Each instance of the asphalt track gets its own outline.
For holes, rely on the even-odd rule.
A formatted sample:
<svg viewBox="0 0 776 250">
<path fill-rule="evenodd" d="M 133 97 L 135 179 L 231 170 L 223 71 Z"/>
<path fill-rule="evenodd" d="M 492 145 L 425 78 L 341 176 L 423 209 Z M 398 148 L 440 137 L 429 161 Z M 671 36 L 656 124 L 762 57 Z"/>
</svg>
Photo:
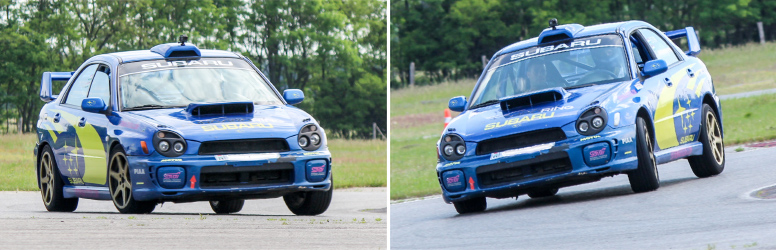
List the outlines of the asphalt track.
<svg viewBox="0 0 776 250">
<path fill-rule="evenodd" d="M 561 189 L 557 196 L 537 199 L 522 196 L 517 199 L 487 199 L 488 209 L 482 213 L 459 216 L 452 205 L 445 204 L 439 196 L 391 205 L 391 249 L 426 249 L 437 248 L 460 249 L 776 249 L 776 199 L 756 199 L 750 195 L 761 188 L 776 185 L 776 148 L 749 148 L 741 153 L 728 148 L 725 170 L 720 175 L 702 179 L 695 177 L 685 159 L 658 166 L 662 186 L 656 191 L 638 194 L 632 192 L 626 175 L 605 178 L 598 182 Z"/>
<path fill-rule="evenodd" d="M 331 205 L 326 212 L 318 216 L 294 216 L 286 207 L 282 198 L 246 201 L 242 212 L 232 215 L 215 215 L 207 202 L 185 203 L 165 203 L 163 207 L 158 206 L 152 214 L 136 215 L 119 214 L 110 201 L 97 201 L 81 199 L 77 210 L 72 213 L 48 213 L 42 203 L 39 192 L 0 192 L 0 249 L 245 249 L 385 249 L 387 245 L 387 197 L 386 188 L 356 188 L 335 191 Z"/>
</svg>

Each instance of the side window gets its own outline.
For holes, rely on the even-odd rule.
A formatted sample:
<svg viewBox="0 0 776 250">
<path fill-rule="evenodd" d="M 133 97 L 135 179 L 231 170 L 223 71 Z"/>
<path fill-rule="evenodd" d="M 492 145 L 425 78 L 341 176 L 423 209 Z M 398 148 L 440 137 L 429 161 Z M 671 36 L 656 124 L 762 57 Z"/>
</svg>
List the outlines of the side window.
<svg viewBox="0 0 776 250">
<path fill-rule="evenodd" d="M 667 65 L 671 65 L 679 61 L 679 60 L 674 51 L 660 36 L 653 31 L 648 29 L 640 29 L 639 31 L 642 36 L 646 41 L 645 41 L 655 54 L 656 57 L 665 61 Z"/>
<path fill-rule="evenodd" d="M 81 72 L 70 88 L 65 101 L 66 104 L 74 105 L 80 107 L 82 100 L 86 98 L 88 94 L 91 83 L 98 66 L 99 65 L 95 64 L 87 67 L 83 70 Z"/>
<path fill-rule="evenodd" d="M 94 79 L 91 85 L 88 95 L 89 98 L 97 97 L 101 98 L 107 105 L 110 100 L 110 85 L 109 78 L 110 68 L 104 65 L 100 65 L 95 74 Z"/>
</svg>

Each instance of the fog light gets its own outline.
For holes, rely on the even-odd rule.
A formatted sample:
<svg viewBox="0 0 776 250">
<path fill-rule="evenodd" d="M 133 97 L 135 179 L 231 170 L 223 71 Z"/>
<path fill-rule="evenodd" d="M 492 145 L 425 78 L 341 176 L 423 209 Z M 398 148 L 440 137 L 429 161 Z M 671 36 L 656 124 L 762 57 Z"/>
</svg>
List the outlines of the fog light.
<svg viewBox="0 0 776 250">
<path fill-rule="evenodd" d="M 585 162 L 590 166 L 595 166 L 602 165 L 608 163 L 611 153 L 609 144 L 605 142 L 593 144 L 587 146 L 583 148 L 583 154 Z"/>
<path fill-rule="evenodd" d="M 306 167 L 306 177 L 309 182 L 319 182 L 324 181 L 328 173 L 327 168 L 327 162 L 324 160 L 312 160 L 307 162 Z"/>
<path fill-rule="evenodd" d="M 445 188 L 450 192 L 457 192 L 464 191 L 466 187 L 465 182 L 465 178 L 463 172 L 459 170 L 450 170 L 452 171 L 447 171 L 442 174 L 442 182 Z"/>
</svg>

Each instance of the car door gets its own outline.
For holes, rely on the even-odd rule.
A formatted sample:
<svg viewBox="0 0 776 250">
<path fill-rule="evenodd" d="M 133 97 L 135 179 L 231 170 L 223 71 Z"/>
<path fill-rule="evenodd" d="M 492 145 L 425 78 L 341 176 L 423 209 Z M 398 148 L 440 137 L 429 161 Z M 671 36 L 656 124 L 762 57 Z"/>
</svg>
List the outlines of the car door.
<svg viewBox="0 0 776 250">
<path fill-rule="evenodd" d="M 106 114 L 100 113 L 93 113 L 84 111 L 80 111 L 79 124 L 76 125 L 76 131 L 80 140 L 80 146 L 83 151 L 84 163 L 85 168 L 82 177 L 85 184 L 90 185 L 106 185 L 107 177 L 107 153 L 106 144 L 108 120 Z M 110 67 L 104 64 L 100 64 L 97 69 L 93 78 L 87 97 L 92 98 L 98 97 L 102 99 L 105 104 L 109 105 L 111 100 L 110 85 Z"/>
<path fill-rule="evenodd" d="M 90 184 L 105 185 L 107 170 L 107 163 L 103 138 L 106 134 L 107 119 L 104 114 L 89 113 L 81 109 L 81 103 L 86 97 L 104 96 L 107 90 L 110 97 L 108 86 L 101 87 L 108 80 L 104 80 L 106 72 L 97 73 L 107 66 L 99 64 L 93 64 L 86 67 L 80 72 L 68 91 L 67 95 L 60 105 L 60 109 L 54 111 L 56 116 L 61 117 L 60 121 L 66 124 L 67 130 L 59 136 L 65 141 L 63 146 L 58 149 L 58 155 L 61 160 L 62 164 L 58 164 L 63 175 L 67 176 L 71 185 L 83 185 Z M 96 84 L 92 83 L 97 80 Z"/>
<path fill-rule="evenodd" d="M 678 146 L 682 142 L 686 143 L 693 130 L 689 117 L 698 113 L 691 107 L 692 101 L 688 99 L 687 86 L 690 81 L 687 69 L 691 67 L 668 43 L 665 38 L 655 31 L 649 28 L 638 29 L 636 40 L 642 44 L 649 60 L 660 59 L 664 60 L 668 66 L 668 70 L 664 73 L 653 76 L 645 80 L 645 85 L 658 86 L 657 95 L 657 104 L 653 115 L 654 129 L 657 145 L 660 150 Z"/>
</svg>

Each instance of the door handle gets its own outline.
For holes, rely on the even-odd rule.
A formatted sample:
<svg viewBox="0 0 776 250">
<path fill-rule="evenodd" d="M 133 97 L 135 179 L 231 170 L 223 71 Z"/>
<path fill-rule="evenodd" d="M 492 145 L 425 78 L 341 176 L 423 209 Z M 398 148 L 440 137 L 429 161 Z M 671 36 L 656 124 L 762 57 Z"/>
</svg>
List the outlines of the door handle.
<svg viewBox="0 0 776 250">
<path fill-rule="evenodd" d="M 78 125 L 80 127 L 84 127 L 86 122 L 86 118 L 84 117 L 82 117 L 79 122 Z"/>
<path fill-rule="evenodd" d="M 669 78 L 664 78 L 664 80 L 665 84 L 669 87 L 671 87 L 673 83 L 672 82 Z"/>
<path fill-rule="evenodd" d="M 60 117 L 61 117 L 60 113 L 56 113 L 53 118 L 53 122 L 56 123 L 58 123 L 60 121 Z"/>
<path fill-rule="evenodd" d="M 688 67 L 687 72 L 690 78 L 694 77 L 695 76 L 693 71 L 691 71 L 693 70 L 689 68 Z"/>
</svg>

